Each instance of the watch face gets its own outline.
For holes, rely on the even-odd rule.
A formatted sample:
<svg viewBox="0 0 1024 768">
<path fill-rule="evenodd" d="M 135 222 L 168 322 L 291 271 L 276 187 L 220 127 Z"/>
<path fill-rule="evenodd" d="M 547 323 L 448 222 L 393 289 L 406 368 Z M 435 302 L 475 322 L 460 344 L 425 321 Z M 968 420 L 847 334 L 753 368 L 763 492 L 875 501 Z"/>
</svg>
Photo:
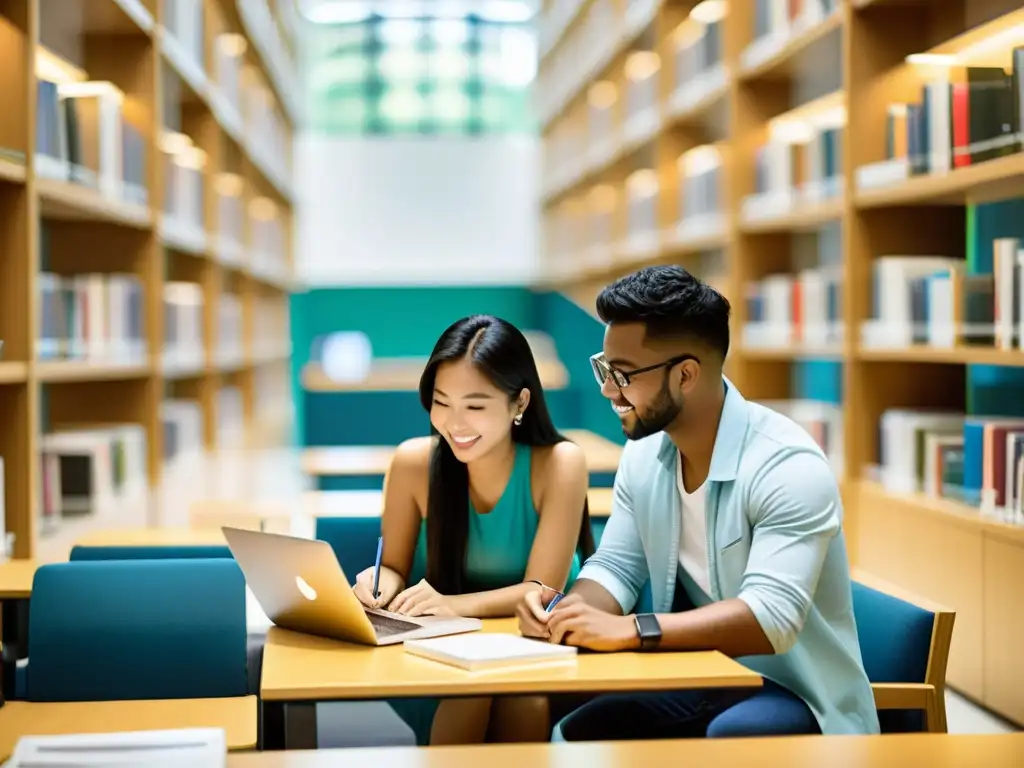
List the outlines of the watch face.
<svg viewBox="0 0 1024 768">
<path fill-rule="evenodd" d="M 660 625 L 655 616 L 651 614 L 642 614 L 637 617 L 637 621 L 638 627 L 641 637 L 660 637 L 661 633 Z"/>
</svg>

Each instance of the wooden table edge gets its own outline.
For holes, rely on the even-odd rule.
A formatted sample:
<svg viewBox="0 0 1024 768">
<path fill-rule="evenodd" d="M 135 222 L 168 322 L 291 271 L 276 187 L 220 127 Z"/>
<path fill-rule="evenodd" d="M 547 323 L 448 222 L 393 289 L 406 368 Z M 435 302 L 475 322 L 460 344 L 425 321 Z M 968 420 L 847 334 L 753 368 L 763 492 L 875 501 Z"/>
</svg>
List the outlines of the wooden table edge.
<svg viewBox="0 0 1024 768">
<path fill-rule="evenodd" d="M 763 686 L 763 678 L 755 672 L 745 674 L 699 677 L 680 679 L 671 678 L 647 679 L 644 685 L 638 686 L 636 680 L 589 681 L 569 681 L 554 679 L 547 681 L 528 680 L 518 681 L 503 681 L 492 686 L 486 686 L 487 677 L 496 677 L 495 673 L 482 673 L 477 677 L 463 681 L 415 685 L 364 684 L 343 687 L 327 685 L 317 687 L 299 686 L 280 686 L 268 687 L 261 684 L 260 696 L 263 701 L 283 702 L 356 701 L 389 698 L 403 699 L 517 695 L 530 693 L 546 695 L 661 692 L 681 690 L 712 689 L 759 688 Z"/>
</svg>

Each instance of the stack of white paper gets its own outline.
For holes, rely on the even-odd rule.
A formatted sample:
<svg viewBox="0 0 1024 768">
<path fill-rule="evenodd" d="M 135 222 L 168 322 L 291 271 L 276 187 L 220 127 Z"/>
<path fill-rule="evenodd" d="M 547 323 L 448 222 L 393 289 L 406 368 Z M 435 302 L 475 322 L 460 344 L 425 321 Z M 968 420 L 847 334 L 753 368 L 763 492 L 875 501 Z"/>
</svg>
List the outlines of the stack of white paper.
<svg viewBox="0 0 1024 768">
<path fill-rule="evenodd" d="M 557 645 L 516 635 L 501 633 L 474 633 L 419 640 L 408 640 L 403 643 L 405 652 L 451 665 L 469 671 L 505 669 L 527 665 L 574 662 L 578 650 L 574 647 Z"/>
<path fill-rule="evenodd" d="M 27 736 L 20 739 L 10 760 L 5 764 L 5 768 L 45 768 L 63 766 L 114 766 L 121 768 L 132 766 L 159 768 L 177 767 L 202 768 L 223 768 L 226 764 L 226 742 L 224 730 L 219 728 L 196 728 L 97 734 L 76 734 L 49 736 Z"/>
</svg>

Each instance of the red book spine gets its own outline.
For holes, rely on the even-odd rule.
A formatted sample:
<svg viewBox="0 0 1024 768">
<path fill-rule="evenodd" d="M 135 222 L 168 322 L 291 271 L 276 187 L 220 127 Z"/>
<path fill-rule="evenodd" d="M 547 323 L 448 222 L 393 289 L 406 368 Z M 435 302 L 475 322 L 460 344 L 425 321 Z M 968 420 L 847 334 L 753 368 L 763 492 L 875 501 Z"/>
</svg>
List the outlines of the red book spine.
<svg viewBox="0 0 1024 768">
<path fill-rule="evenodd" d="M 953 164 L 955 168 L 970 166 L 971 158 L 969 149 L 970 143 L 970 130 L 969 87 L 967 83 L 953 83 L 952 89 Z"/>
<path fill-rule="evenodd" d="M 801 280 L 795 279 L 792 284 L 791 297 L 792 340 L 794 344 L 802 340 L 802 299 Z"/>
</svg>

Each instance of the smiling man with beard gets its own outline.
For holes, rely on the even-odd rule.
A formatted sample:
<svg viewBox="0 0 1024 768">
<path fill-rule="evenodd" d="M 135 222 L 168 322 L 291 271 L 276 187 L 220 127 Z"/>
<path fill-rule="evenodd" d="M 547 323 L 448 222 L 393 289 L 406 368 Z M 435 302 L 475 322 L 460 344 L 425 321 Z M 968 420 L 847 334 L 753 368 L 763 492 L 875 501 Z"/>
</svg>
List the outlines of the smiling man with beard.
<svg viewBox="0 0 1024 768">
<path fill-rule="evenodd" d="M 765 678 L 765 687 L 753 690 L 695 690 L 597 697 L 566 717 L 555 730 L 554 738 L 573 741 L 798 734 L 878 733 L 879 727 L 872 691 L 863 666 L 853 613 L 850 574 L 842 528 L 842 507 L 836 480 L 822 451 L 802 428 L 780 414 L 746 400 L 722 372 L 729 345 L 729 304 L 723 296 L 678 266 L 646 267 L 605 288 L 597 299 L 598 315 L 606 325 L 604 350 L 591 359 L 595 375 L 629 439 L 616 476 L 612 512 L 597 552 L 586 562 L 569 594 L 548 613 L 538 592 L 527 595 L 516 611 L 523 634 L 597 651 L 717 650 L 738 659 Z M 645 585 L 649 585 L 653 612 L 633 614 Z"/>
</svg>

